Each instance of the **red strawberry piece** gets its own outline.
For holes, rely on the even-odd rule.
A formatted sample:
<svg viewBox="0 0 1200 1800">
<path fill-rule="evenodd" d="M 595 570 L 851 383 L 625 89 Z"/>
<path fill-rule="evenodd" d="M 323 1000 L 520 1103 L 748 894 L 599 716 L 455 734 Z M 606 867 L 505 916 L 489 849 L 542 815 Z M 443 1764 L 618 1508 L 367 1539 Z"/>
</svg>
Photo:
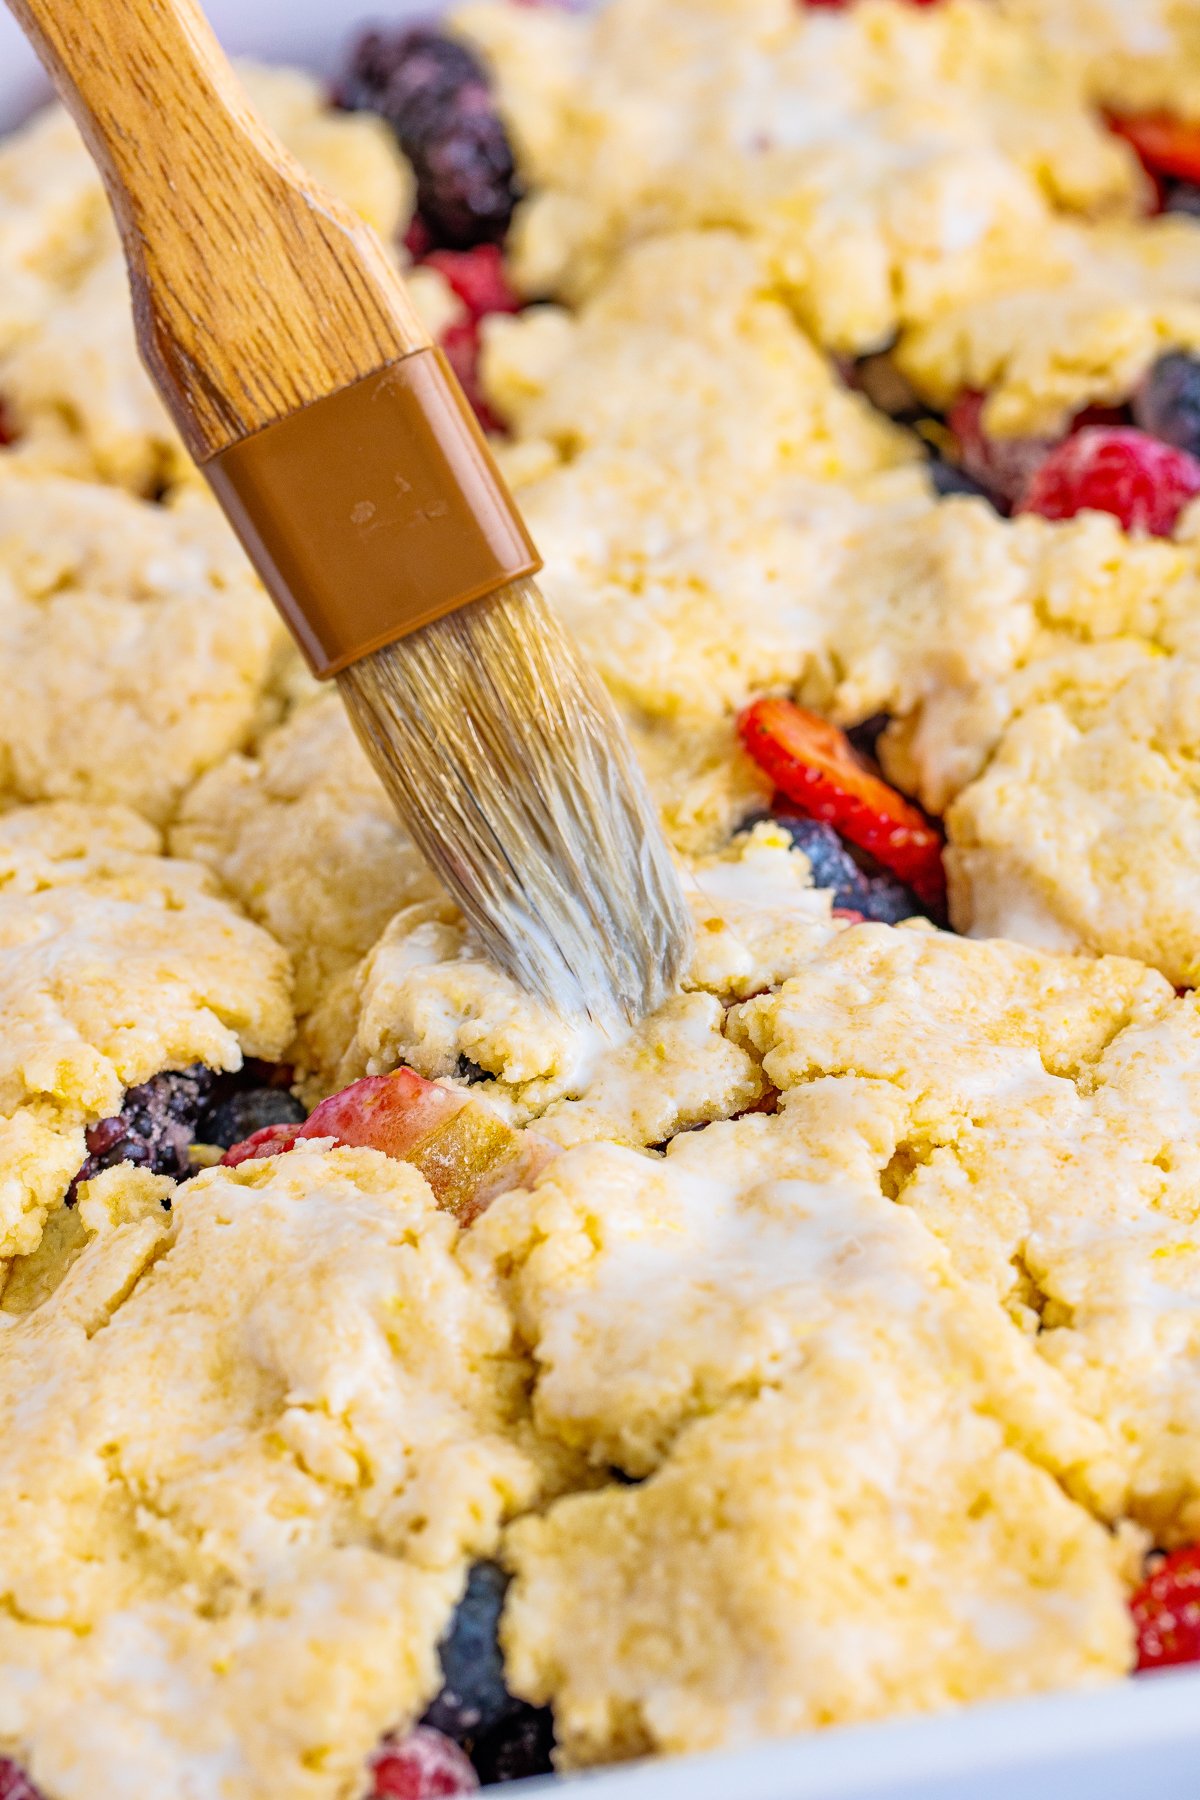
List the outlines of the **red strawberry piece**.
<svg viewBox="0 0 1200 1800">
<path fill-rule="evenodd" d="M 423 1078 L 403 1067 L 388 1076 L 365 1077 L 321 1102 L 303 1124 L 268 1126 L 229 1150 L 221 1161 L 227 1166 L 286 1152 L 302 1140 L 330 1138 L 340 1145 L 372 1148 L 417 1167 L 427 1179 L 441 1208 L 452 1212 L 463 1226 L 470 1223 L 499 1192 L 531 1182 L 555 1153 L 555 1147 L 532 1131 L 513 1129 L 488 1106 Z"/>
<path fill-rule="evenodd" d="M 1092 425 L 1059 443 L 1032 477 L 1018 511 L 1061 521 L 1089 509 L 1113 514 L 1128 531 L 1138 530 L 1169 537 L 1185 505 L 1200 492 L 1200 460 L 1133 427 L 1112 428 Z"/>
<path fill-rule="evenodd" d="M 1200 124 L 1188 123 L 1164 113 L 1124 116 L 1110 116 L 1109 122 L 1113 130 L 1129 142 L 1152 174 L 1171 176 L 1191 182 L 1200 181 Z"/>
<path fill-rule="evenodd" d="M 223 1166 L 237 1166 L 241 1163 L 282 1153 L 293 1147 L 300 1130 L 298 1125 L 277 1124 L 264 1127 L 227 1150 L 221 1160 Z"/>
<path fill-rule="evenodd" d="M 400 1159 L 468 1104 L 465 1096 L 426 1080 L 406 1067 L 386 1076 L 365 1077 L 322 1101 L 296 1133 L 302 1139 L 333 1137 L 339 1144 L 374 1148 Z"/>
<path fill-rule="evenodd" d="M 9 1759 L 0 1757 L 0 1800 L 43 1800 L 39 1792 L 21 1769 Z"/>
<path fill-rule="evenodd" d="M 461 385 L 483 429 L 489 431 L 498 432 L 503 430 L 502 423 L 491 410 L 483 393 L 479 372 L 480 339 L 478 321 L 473 319 L 452 325 L 445 330 L 440 341 L 441 347 Z"/>
<path fill-rule="evenodd" d="M 835 907 L 831 909 L 831 917 L 855 924 L 864 923 L 866 918 L 865 914 L 855 909 Z"/>
<path fill-rule="evenodd" d="M 1200 1662 L 1200 1545 L 1170 1553 L 1157 1564 L 1130 1602 L 1137 1635 L 1137 1669 L 1144 1670 Z"/>
<path fill-rule="evenodd" d="M 1032 436 L 992 437 L 984 429 L 981 419 L 987 396 L 974 391 L 966 391 L 959 396 L 950 409 L 947 421 L 958 442 L 958 464 L 967 474 L 997 500 L 1011 506 L 1024 494 L 1032 477 L 1056 442 L 1052 439 Z"/>
<path fill-rule="evenodd" d="M 915 892 L 925 905 L 940 912 L 946 900 L 940 835 L 919 810 L 867 768 L 843 732 L 825 720 L 783 698 L 767 697 L 752 703 L 741 714 L 737 726 L 747 752 L 774 781 L 776 786 L 808 816 L 829 822 L 843 838 L 868 853 Z"/>
<path fill-rule="evenodd" d="M 475 320 L 494 313 L 512 314 L 521 310 L 522 302 L 508 281 L 500 246 L 485 243 L 467 251 L 434 250 L 424 258 L 424 265 L 439 272 Z"/>
<path fill-rule="evenodd" d="M 478 1777 L 466 1754 L 450 1739 L 430 1727 L 417 1726 L 402 1740 L 386 1740 L 370 1763 L 372 1784 L 367 1800 L 432 1800 L 476 1792 L 479 1787 Z"/>
</svg>

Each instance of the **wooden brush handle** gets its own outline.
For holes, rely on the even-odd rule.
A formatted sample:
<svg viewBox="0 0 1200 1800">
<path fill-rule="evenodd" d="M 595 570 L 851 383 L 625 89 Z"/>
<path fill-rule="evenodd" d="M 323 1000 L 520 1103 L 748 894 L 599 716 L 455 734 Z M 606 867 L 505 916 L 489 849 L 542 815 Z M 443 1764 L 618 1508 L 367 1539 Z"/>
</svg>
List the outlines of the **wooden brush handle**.
<svg viewBox="0 0 1200 1800">
<path fill-rule="evenodd" d="M 108 187 L 128 258 L 140 349 L 195 459 L 203 462 L 253 433 L 430 342 L 380 241 L 352 212 L 313 182 L 255 114 L 194 0 L 8 0 L 88 141 Z"/>
</svg>

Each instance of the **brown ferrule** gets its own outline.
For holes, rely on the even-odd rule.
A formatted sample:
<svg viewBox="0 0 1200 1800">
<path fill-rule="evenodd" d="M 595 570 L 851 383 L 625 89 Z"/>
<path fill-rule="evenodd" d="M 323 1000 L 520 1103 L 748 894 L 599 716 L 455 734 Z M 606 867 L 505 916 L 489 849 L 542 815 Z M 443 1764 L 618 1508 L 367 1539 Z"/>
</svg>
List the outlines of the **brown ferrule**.
<svg viewBox="0 0 1200 1800">
<path fill-rule="evenodd" d="M 253 434 L 205 463 L 204 472 L 317 677 L 326 677 L 425 624 L 542 567 L 472 411 L 440 350 L 415 352 Z"/>
</svg>

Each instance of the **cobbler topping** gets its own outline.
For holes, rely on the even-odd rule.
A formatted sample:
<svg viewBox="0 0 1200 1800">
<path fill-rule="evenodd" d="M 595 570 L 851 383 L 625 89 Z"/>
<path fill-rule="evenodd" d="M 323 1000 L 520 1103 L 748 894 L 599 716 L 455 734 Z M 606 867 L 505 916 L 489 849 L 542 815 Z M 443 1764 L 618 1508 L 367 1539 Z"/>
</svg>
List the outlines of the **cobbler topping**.
<svg viewBox="0 0 1200 1800">
<path fill-rule="evenodd" d="M 1 1800 L 94 1800 L 97 1777 L 129 1800 L 414 1800 L 589 1764 L 1078 1684 L 1196 1657 L 1200 1460 L 1196 1427 L 1200 1041 L 1200 851 L 1200 331 L 1193 194 L 1197 46 L 1175 1 L 613 0 L 596 12 L 475 0 L 448 21 L 360 38 L 334 111 L 307 76 L 248 70 L 252 91 L 290 147 L 393 243 L 427 327 L 460 372 L 546 558 L 545 589 L 615 695 L 678 855 L 696 932 L 688 978 L 657 1014 L 619 1033 L 548 1013 L 489 965 L 402 832 L 334 696 L 307 678 L 136 363 L 120 251 L 83 146 L 56 109 L 0 150 L 0 583 L 0 656 L 11 663 L 0 747 L 0 1517 Z"/>
</svg>

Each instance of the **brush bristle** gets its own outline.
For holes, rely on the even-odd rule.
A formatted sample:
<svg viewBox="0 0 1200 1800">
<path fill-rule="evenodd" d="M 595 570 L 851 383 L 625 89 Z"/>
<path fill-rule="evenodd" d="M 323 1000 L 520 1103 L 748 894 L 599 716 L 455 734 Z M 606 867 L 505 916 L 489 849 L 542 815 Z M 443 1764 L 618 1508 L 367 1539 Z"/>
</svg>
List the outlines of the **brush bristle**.
<svg viewBox="0 0 1200 1800">
<path fill-rule="evenodd" d="M 418 846 L 458 904 L 489 956 L 525 989 L 565 1013 L 585 1011 L 602 1024 L 645 1016 L 673 990 L 690 952 L 690 919 L 653 804 L 611 701 L 531 581 L 520 581 L 362 659 L 337 677 L 358 735 Z"/>
</svg>

